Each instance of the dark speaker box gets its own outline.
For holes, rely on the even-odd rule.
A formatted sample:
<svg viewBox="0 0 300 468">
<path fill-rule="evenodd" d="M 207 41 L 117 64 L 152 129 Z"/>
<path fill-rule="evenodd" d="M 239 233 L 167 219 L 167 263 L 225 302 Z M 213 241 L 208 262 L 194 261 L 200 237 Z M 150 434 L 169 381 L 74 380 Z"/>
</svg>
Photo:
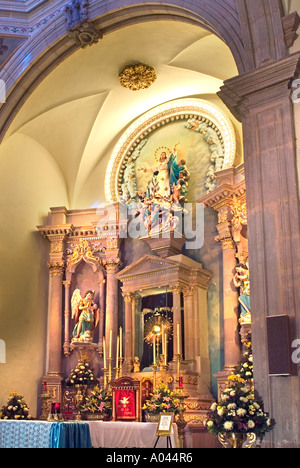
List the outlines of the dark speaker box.
<svg viewBox="0 0 300 468">
<path fill-rule="evenodd" d="M 269 376 L 288 376 L 292 374 L 291 347 L 289 316 L 285 315 L 278 316 L 273 316 L 267 317 L 267 328 L 268 350 Z"/>
</svg>

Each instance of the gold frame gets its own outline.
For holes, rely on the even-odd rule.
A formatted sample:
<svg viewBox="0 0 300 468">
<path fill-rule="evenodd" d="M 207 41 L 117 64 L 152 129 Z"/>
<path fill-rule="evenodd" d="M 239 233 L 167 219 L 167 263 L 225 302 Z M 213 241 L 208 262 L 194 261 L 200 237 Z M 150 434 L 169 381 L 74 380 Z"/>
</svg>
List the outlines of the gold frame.
<svg viewBox="0 0 300 468">
<path fill-rule="evenodd" d="M 159 437 L 162 436 L 166 436 L 170 437 L 173 423 L 174 421 L 174 413 L 172 412 L 168 413 L 160 413 L 159 418 L 156 435 Z M 169 419 L 168 430 L 162 429 L 160 429 L 161 424 L 162 422 L 162 418 L 163 418 L 167 417 L 171 419 Z"/>
</svg>

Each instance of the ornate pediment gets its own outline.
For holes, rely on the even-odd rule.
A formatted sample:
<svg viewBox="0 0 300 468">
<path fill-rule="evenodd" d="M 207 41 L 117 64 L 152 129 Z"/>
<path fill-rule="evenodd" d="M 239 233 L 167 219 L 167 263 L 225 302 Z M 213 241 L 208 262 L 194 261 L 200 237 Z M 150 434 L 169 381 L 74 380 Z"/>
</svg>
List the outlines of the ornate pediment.
<svg viewBox="0 0 300 468">
<path fill-rule="evenodd" d="M 145 255 L 135 262 L 130 265 L 119 272 L 117 276 L 119 280 L 124 281 L 129 278 L 136 277 L 146 274 L 155 273 L 162 273 L 171 269 L 178 270 L 178 263 L 170 260 L 160 258 L 160 257 L 152 255 Z"/>
</svg>

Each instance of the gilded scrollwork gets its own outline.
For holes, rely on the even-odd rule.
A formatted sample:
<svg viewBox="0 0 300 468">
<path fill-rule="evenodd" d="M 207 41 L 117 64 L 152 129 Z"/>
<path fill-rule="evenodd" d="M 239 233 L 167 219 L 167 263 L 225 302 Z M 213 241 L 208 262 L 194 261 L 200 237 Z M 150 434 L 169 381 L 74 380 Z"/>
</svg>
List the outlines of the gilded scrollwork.
<svg viewBox="0 0 300 468">
<path fill-rule="evenodd" d="M 122 87 L 132 90 L 130 91 L 136 91 L 146 89 L 150 87 L 154 82 L 157 78 L 155 71 L 153 68 L 147 65 L 139 63 L 140 64 L 126 66 L 120 74 L 119 78 Z"/>
</svg>

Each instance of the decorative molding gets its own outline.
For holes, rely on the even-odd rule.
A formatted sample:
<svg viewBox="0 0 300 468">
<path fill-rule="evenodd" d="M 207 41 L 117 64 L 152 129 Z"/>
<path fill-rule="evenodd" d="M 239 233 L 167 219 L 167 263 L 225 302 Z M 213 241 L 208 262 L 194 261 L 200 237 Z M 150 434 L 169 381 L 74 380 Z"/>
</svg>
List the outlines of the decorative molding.
<svg viewBox="0 0 300 468">
<path fill-rule="evenodd" d="M 73 39 L 78 46 L 82 48 L 93 45 L 103 38 L 103 34 L 98 30 L 92 22 L 86 21 L 81 24 L 69 30 L 69 37 Z"/>
<path fill-rule="evenodd" d="M 149 88 L 156 81 L 157 77 L 154 69 L 148 65 L 139 63 L 140 64 L 130 65 L 126 66 L 119 75 L 119 79 L 121 86 L 132 91 L 137 91 Z"/>
<path fill-rule="evenodd" d="M 88 240 L 81 238 L 77 244 L 75 244 L 73 254 L 68 260 L 66 270 L 69 272 L 74 272 L 78 264 L 83 261 L 91 265 L 95 271 L 99 270 L 101 266 L 101 259 L 95 256 L 92 250 L 91 244 Z"/>
<path fill-rule="evenodd" d="M 83 23 L 88 19 L 88 0 L 70 0 L 65 6 L 64 12 L 65 10 L 65 12 L 68 30 L 71 30 L 73 27 Z"/>
<path fill-rule="evenodd" d="M 282 18 L 282 22 L 284 33 L 285 41 L 288 48 L 292 47 L 299 36 L 297 33 L 298 28 L 300 24 L 300 18 L 296 10 L 288 15 Z"/>
<path fill-rule="evenodd" d="M 223 168 L 233 167 L 236 154 L 236 139 L 234 127 L 230 119 L 215 105 L 200 99 L 179 99 L 159 106 L 146 113 L 135 121 L 125 132 L 115 147 L 108 164 L 105 179 L 105 195 L 107 203 L 115 203 L 119 201 L 119 197 L 122 175 L 125 168 L 125 163 L 128 158 L 137 148 L 151 131 L 156 128 L 174 121 L 186 119 L 197 119 L 201 118 L 206 119 L 215 126 L 224 147 L 224 159 Z"/>
<path fill-rule="evenodd" d="M 251 108 L 259 106 L 264 102 L 268 102 L 274 100 L 274 87 L 278 86 L 277 94 L 281 95 L 290 93 L 288 84 L 295 78 L 297 78 L 300 72 L 300 51 L 287 57 L 260 68 L 253 71 L 225 81 L 218 95 L 239 121 L 243 121 L 248 114 Z"/>
</svg>

